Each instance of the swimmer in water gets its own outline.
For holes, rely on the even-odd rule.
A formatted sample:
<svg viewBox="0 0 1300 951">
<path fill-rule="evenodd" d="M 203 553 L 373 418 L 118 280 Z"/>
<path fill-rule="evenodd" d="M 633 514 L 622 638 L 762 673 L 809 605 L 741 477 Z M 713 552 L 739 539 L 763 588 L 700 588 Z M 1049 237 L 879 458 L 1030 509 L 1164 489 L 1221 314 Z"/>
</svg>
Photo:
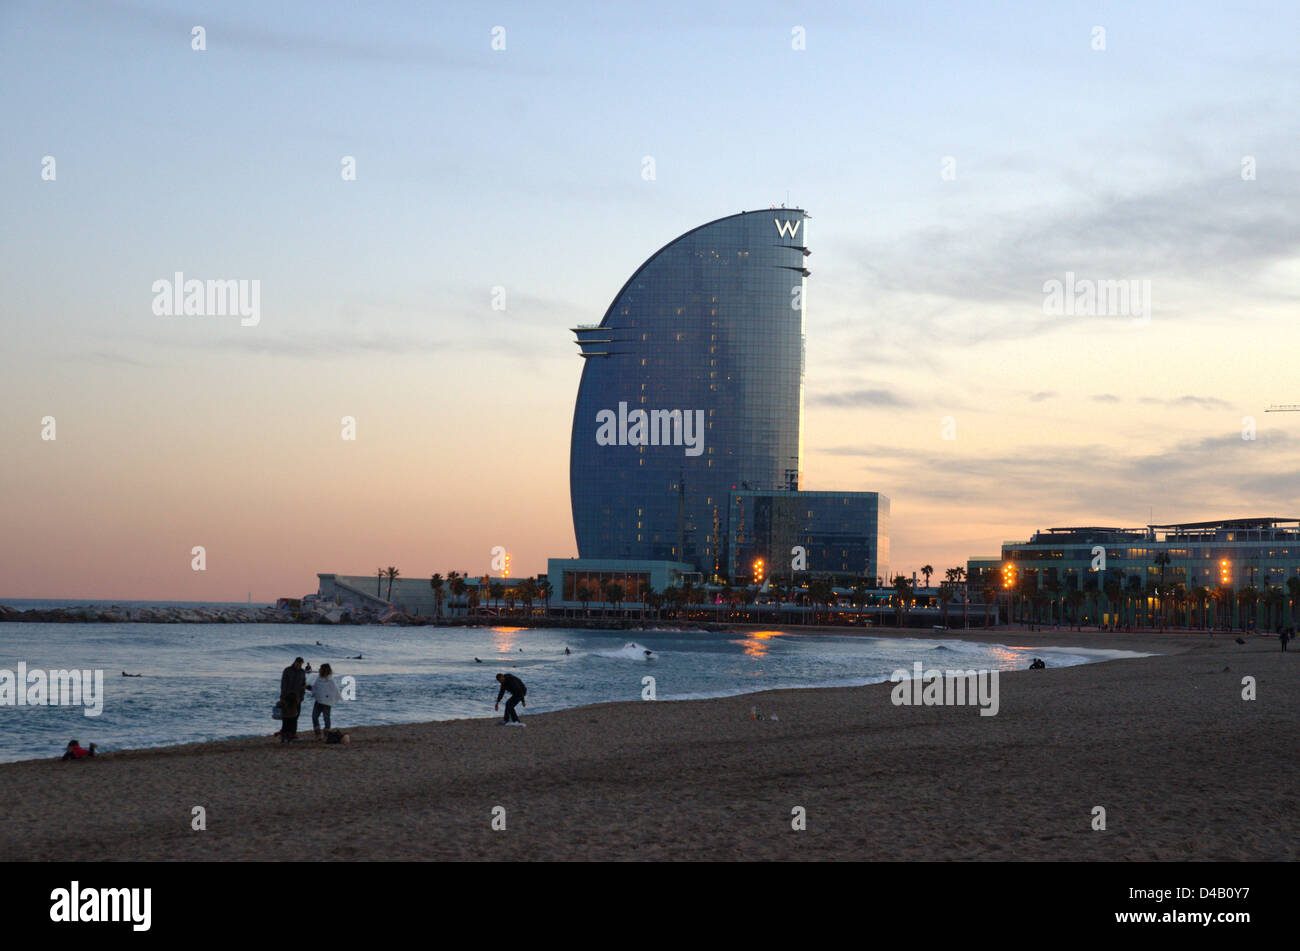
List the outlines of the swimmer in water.
<svg viewBox="0 0 1300 951">
<path fill-rule="evenodd" d="M 566 655 L 570 655 L 571 653 L 570 649 L 566 646 L 564 652 Z"/>
<path fill-rule="evenodd" d="M 480 659 L 476 657 L 474 659 L 476 663 L 482 663 L 481 659 Z"/>
</svg>

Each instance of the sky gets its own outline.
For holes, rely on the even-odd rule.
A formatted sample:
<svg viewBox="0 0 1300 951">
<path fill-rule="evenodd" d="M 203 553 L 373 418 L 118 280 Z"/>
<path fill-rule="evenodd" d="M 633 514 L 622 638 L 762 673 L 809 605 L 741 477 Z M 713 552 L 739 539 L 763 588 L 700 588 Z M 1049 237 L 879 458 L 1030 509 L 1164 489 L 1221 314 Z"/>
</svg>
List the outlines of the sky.
<svg viewBox="0 0 1300 951">
<path fill-rule="evenodd" d="M 1264 413 L 1270 403 L 1299 403 L 1300 139 L 1299 7 L 1212 3 L 560 4 L 32 2 L 0 2 L 0 597 L 266 601 L 315 591 L 317 572 L 487 573 L 493 546 L 508 548 L 515 576 L 544 570 L 546 558 L 576 556 L 568 494 L 568 442 L 581 364 L 568 327 L 598 321 L 628 276 L 654 251 L 699 223 L 786 202 L 810 212 L 803 488 L 878 491 L 892 499 L 892 571 L 948 568 L 1050 526 L 1299 515 L 1300 414 Z M 185 278 L 259 281 L 257 318 L 160 312 L 154 285 Z M 1070 280 L 1138 282 L 1127 311 L 1051 313 L 1046 286 Z"/>
</svg>

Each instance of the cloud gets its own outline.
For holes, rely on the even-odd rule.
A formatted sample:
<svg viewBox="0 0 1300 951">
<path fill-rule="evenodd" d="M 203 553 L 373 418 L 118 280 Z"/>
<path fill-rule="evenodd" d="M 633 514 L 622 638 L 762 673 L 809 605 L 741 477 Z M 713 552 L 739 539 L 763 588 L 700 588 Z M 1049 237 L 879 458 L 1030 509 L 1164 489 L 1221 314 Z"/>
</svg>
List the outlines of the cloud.
<svg viewBox="0 0 1300 951">
<path fill-rule="evenodd" d="M 855 390 L 821 394 L 810 396 L 807 401 L 809 405 L 835 407 L 857 407 L 880 406 L 904 407 L 913 405 L 910 401 L 884 389 L 859 389 Z"/>
<path fill-rule="evenodd" d="M 862 459 L 872 488 L 919 508 L 952 508 L 964 523 L 988 515 L 1012 525 L 1022 525 L 1021 535 L 1042 524 L 1144 524 L 1149 506 L 1159 508 L 1163 522 L 1263 515 L 1295 508 L 1295 470 L 1300 464 L 1300 440 L 1282 432 L 1261 433 L 1257 440 L 1243 440 L 1237 431 L 1180 441 L 1152 451 L 1124 453 L 1106 444 L 1036 446 L 992 455 L 964 449 L 959 440 L 935 450 L 880 445 L 868 448 L 837 446 L 814 449 L 815 454 Z"/>
<path fill-rule="evenodd" d="M 485 25 L 481 45 L 482 55 L 454 52 L 429 43 L 404 41 L 378 37 L 376 30 L 349 29 L 336 37 L 302 31 L 285 32 L 216 17 L 206 10 L 187 16 L 170 11 L 107 0 L 77 3 L 84 15 L 103 18 L 116 28 L 140 27 L 181 39 L 187 48 L 193 26 L 199 25 L 205 28 L 208 55 L 232 48 L 277 55 L 314 57 L 332 64 L 347 62 L 366 67 L 392 66 L 406 69 L 423 68 L 435 71 L 465 70 L 535 74 L 543 71 L 521 62 L 519 57 L 494 56 L 490 48 L 490 35 Z M 407 36 L 436 34 L 436 20 L 424 17 L 408 23 Z M 372 15 L 358 7 L 356 27 L 376 24 Z"/>
<path fill-rule="evenodd" d="M 1228 409 L 1232 407 L 1231 403 L 1216 397 L 1205 397 L 1188 395 L 1174 398 L 1144 397 L 1139 398 L 1138 402 L 1149 405 L 1184 406 L 1212 409 Z"/>
</svg>

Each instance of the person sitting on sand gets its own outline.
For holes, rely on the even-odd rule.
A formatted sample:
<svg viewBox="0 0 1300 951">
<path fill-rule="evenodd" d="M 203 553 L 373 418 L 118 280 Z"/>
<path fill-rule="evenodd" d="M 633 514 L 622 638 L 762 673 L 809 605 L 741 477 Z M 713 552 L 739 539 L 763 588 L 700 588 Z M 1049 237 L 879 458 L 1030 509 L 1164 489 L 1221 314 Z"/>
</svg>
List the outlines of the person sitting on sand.
<svg viewBox="0 0 1300 951">
<path fill-rule="evenodd" d="M 61 760 L 79 760 L 85 758 L 95 758 L 96 744 L 91 743 L 88 749 L 80 746 L 77 740 L 69 741 Z"/>
<path fill-rule="evenodd" d="M 306 677 L 303 668 L 303 658 L 297 657 L 292 664 L 283 670 L 280 689 L 281 694 L 280 698 L 282 710 L 282 727 L 280 733 L 281 743 L 298 741 L 297 730 L 297 722 L 306 689 Z"/>
<path fill-rule="evenodd" d="M 318 677 L 309 689 L 313 692 L 314 701 L 312 715 L 313 732 L 318 740 L 323 734 L 319 723 L 323 715 L 325 730 L 331 730 L 331 707 L 340 701 L 340 693 L 336 683 L 331 679 L 332 671 L 331 664 L 322 664 Z"/>
<path fill-rule="evenodd" d="M 499 674 L 495 678 L 501 684 L 494 710 L 499 710 L 501 698 L 509 691 L 510 697 L 506 703 L 506 709 L 502 725 L 516 725 L 523 726 L 515 711 L 515 706 L 522 703 L 526 707 L 526 688 L 522 681 L 513 674 Z"/>
</svg>

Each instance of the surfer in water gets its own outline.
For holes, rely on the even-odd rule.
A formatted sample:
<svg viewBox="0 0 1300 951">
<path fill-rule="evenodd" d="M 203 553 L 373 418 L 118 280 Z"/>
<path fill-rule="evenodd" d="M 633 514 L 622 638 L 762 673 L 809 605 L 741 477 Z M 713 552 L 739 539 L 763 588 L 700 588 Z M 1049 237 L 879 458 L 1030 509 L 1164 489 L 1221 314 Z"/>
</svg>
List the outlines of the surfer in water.
<svg viewBox="0 0 1300 951">
<path fill-rule="evenodd" d="M 122 677 L 143 677 L 139 674 L 130 674 L 122 670 Z"/>
</svg>

